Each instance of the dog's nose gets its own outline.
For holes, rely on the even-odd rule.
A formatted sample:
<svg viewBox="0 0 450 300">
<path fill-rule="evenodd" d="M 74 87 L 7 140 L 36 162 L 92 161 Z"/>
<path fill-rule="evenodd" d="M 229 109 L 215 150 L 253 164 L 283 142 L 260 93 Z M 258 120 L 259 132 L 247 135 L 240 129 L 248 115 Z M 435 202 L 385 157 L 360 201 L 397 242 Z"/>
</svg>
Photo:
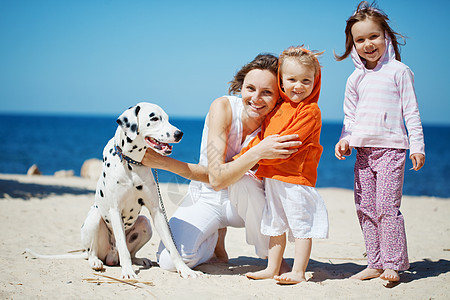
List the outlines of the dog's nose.
<svg viewBox="0 0 450 300">
<path fill-rule="evenodd" d="M 174 137 L 176 142 L 179 142 L 177 141 L 181 140 L 182 136 L 183 136 L 183 132 L 179 130 L 177 130 L 176 132 L 175 130 Z"/>
</svg>

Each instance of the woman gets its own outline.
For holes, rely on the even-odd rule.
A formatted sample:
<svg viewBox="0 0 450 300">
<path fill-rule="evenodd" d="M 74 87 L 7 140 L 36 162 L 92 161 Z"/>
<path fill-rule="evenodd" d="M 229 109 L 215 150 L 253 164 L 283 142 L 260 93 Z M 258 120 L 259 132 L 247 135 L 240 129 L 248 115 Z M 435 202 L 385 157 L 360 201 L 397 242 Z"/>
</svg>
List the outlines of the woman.
<svg viewBox="0 0 450 300">
<path fill-rule="evenodd" d="M 249 172 L 261 159 L 287 158 L 297 150 L 291 147 L 298 147 L 302 143 L 294 140 L 297 135 L 283 136 L 270 136 L 235 160 L 231 160 L 257 133 L 260 126 L 265 117 L 275 106 L 279 98 L 277 79 L 278 60 L 274 55 L 262 54 L 239 70 L 230 84 L 229 93 L 234 94 L 240 93 L 242 98 L 234 96 L 226 96 L 216 99 L 211 105 L 203 131 L 199 164 L 192 164 L 181 162 L 169 157 L 162 157 L 152 151 L 147 152 L 142 162 L 147 166 L 167 170 L 192 180 L 187 194 L 169 222 L 178 249 L 186 264 L 192 268 L 215 257 L 218 261 L 227 262 L 228 258 L 224 245 L 224 238 L 227 226 L 246 227 L 247 243 L 254 245 L 257 255 L 263 259 L 267 256 L 268 238 L 260 233 L 261 218 L 265 202 L 262 182 Z M 158 262 L 163 269 L 175 270 L 166 249 L 161 243 L 157 254 Z"/>
</svg>

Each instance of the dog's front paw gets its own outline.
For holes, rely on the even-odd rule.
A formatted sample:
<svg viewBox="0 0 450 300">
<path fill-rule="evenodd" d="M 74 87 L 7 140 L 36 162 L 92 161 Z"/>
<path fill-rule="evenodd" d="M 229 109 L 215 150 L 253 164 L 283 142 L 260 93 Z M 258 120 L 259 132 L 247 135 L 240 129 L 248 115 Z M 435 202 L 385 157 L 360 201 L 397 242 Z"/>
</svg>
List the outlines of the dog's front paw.
<svg viewBox="0 0 450 300">
<path fill-rule="evenodd" d="M 202 275 L 204 273 L 197 271 L 195 271 L 189 268 L 188 266 L 184 265 L 184 266 L 179 268 L 178 271 L 178 272 L 182 278 L 186 279 L 191 278 L 196 278 Z"/>
<path fill-rule="evenodd" d="M 97 271 L 99 271 L 103 269 L 103 262 L 97 257 L 93 256 L 89 256 L 88 260 L 91 267 L 93 269 Z"/>
<path fill-rule="evenodd" d="M 139 258 L 133 257 L 132 260 L 133 264 L 143 266 L 145 268 L 150 268 L 152 265 L 152 261 L 146 258 Z"/>
<path fill-rule="evenodd" d="M 137 277 L 137 276 L 133 269 L 130 264 L 130 266 L 122 266 L 122 270 L 121 275 L 122 279 L 136 279 Z"/>
</svg>

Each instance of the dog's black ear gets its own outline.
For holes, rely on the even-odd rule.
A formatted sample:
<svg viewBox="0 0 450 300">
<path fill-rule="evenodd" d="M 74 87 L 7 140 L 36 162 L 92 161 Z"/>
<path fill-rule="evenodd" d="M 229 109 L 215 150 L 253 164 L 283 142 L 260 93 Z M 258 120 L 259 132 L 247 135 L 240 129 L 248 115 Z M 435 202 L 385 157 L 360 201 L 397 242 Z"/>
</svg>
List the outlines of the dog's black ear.
<svg viewBox="0 0 450 300">
<path fill-rule="evenodd" d="M 140 106 L 136 105 L 136 106 L 131 107 L 122 113 L 116 121 L 122 129 L 127 137 L 131 139 L 132 140 L 134 140 L 138 134 L 138 114 L 140 110 Z"/>
</svg>

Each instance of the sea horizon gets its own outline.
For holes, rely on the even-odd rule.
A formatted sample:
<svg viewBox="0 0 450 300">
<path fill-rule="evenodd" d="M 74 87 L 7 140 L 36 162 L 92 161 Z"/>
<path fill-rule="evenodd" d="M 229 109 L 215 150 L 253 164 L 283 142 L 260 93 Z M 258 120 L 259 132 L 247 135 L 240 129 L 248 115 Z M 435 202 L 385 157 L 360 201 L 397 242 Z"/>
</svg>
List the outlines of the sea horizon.
<svg viewBox="0 0 450 300">
<path fill-rule="evenodd" d="M 7 137 L 0 147 L 4 159 L 0 160 L 0 173 L 7 174 L 26 174 L 28 169 L 35 163 L 44 175 L 52 175 L 59 170 L 73 170 L 75 175 L 79 176 L 82 163 L 91 158 L 101 159 L 103 148 L 109 139 L 113 137 L 117 125 L 115 121 L 116 116 L 109 114 L 66 114 L 56 113 L 0 112 L 0 133 Z M 410 159 L 406 161 L 404 191 L 404 195 L 420 195 L 450 198 L 450 187 L 447 183 L 450 173 L 450 124 L 436 124 L 423 124 L 425 138 L 426 156 L 425 166 L 418 172 L 409 170 L 412 166 Z M 340 135 L 342 121 L 324 120 L 321 135 L 321 143 L 324 148 L 318 170 L 317 188 L 332 187 L 353 189 L 353 170 L 355 158 L 354 153 L 344 161 L 338 161 L 334 156 L 334 146 Z M 174 145 L 172 157 L 185 162 L 198 163 L 201 137 L 204 119 L 200 117 L 187 117 L 171 116 L 170 121 L 185 133 L 180 143 Z M 159 181 L 168 182 L 186 184 L 188 180 L 166 171 L 159 170 Z"/>
<path fill-rule="evenodd" d="M 109 113 L 87 112 L 56 112 L 47 111 L 43 112 L 33 111 L 0 111 L 0 117 L 5 116 L 25 116 L 48 117 L 69 117 L 104 118 L 116 118 L 122 113 Z M 169 118 L 172 119 L 191 120 L 204 121 L 205 116 L 194 116 L 174 115 L 170 115 Z M 450 121 L 446 122 L 435 122 L 431 121 L 423 122 L 422 120 L 422 125 L 428 127 L 450 127 Z M 322 123 L 331 124 L 343 124 L 343 119 L 322 119 Z"/>
</svg>

